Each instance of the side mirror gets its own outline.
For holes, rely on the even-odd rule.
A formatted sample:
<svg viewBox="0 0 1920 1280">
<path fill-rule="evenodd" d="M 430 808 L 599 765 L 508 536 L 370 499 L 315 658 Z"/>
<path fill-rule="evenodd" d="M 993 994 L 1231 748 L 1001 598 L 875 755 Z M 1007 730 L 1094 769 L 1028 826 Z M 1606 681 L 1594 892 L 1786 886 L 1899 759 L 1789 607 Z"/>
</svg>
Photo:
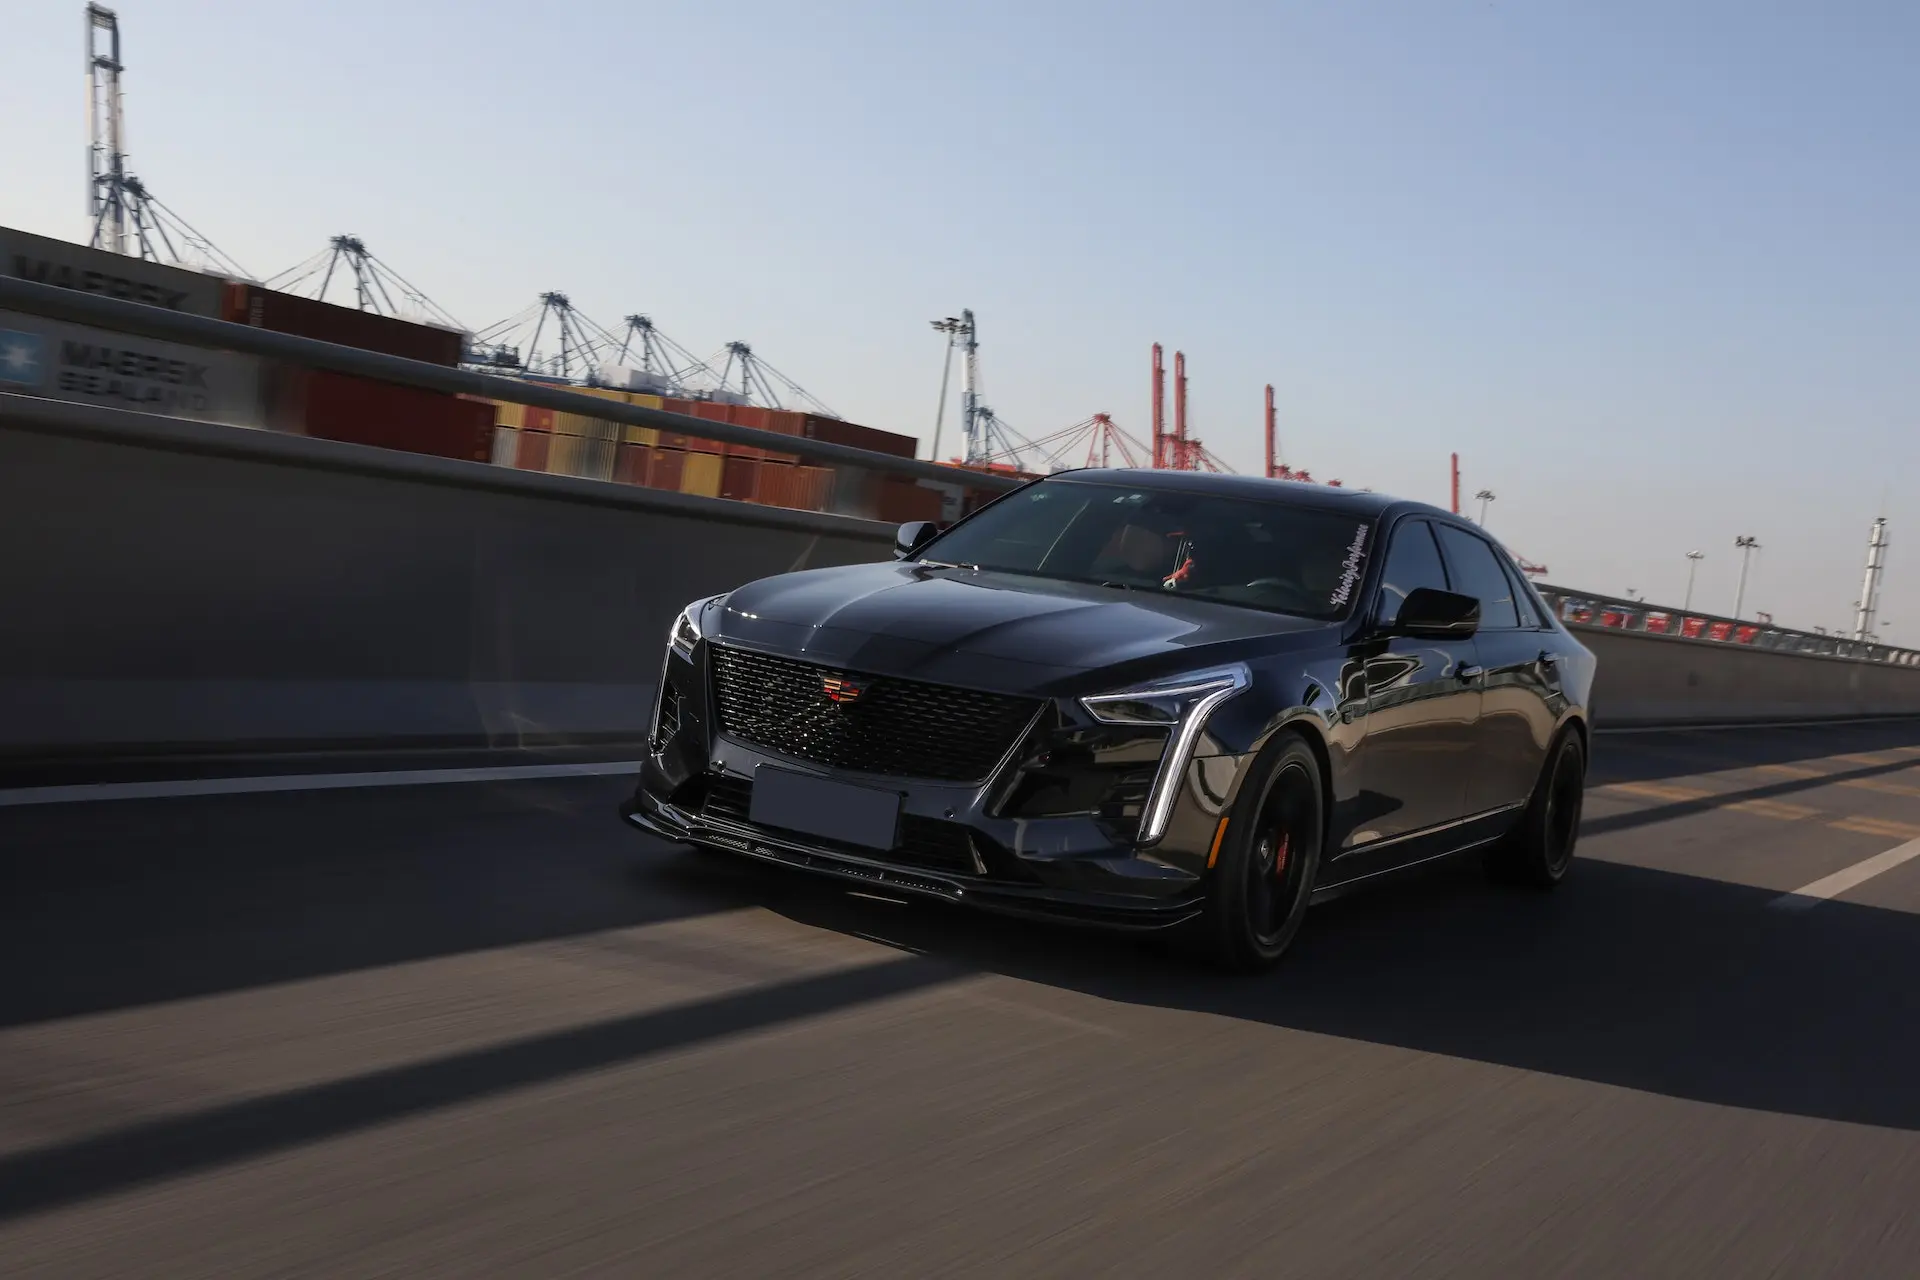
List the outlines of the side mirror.
<svg viewBox="0 0 1920 1280">
<path fill-rule="evenodd" d="M 893 554 L 896 559 L 906 559 L 912 556 L 938 533 L 938 525 L 929 521 L 914 521 L 899 525 Z"/>
<path fill-rule="evenodd" d="M 1393 634 L 1440 639 L 1472 637 L 1477 631 L 1480 620 L 1480 601 L 1475 597 L 1433 588 L 1415 588 L 1403 601 L 1395 621 L 1388 629 Z"/>
</svg>

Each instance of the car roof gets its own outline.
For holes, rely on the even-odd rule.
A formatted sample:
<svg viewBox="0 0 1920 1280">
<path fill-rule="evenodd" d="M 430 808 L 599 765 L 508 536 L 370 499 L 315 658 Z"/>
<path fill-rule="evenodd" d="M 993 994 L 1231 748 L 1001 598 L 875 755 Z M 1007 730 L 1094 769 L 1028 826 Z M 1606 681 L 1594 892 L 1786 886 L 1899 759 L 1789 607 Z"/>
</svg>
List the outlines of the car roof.
<svg viewBox="0 0 1920 1280">
<path fill-rule="evenodd" d="M 1452 514 L 1438 507 L 1378 493 L 1293 480 L 1178 470 L 1085 468 L 1046 476 L 1043 483 L 1100 483 L 1282 503 L 1378 518 L 1410 511 L 1453 520 Z"/>
</svg>

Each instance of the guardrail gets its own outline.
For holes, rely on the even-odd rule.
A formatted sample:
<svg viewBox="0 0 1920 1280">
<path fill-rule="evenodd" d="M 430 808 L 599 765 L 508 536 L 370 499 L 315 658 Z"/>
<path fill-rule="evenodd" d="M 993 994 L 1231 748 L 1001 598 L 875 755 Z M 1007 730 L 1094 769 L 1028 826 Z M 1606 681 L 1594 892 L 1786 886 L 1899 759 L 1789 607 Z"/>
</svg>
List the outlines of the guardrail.
<svg viewBox="0 0 1920 1280">
<path fill-rule="evenodd" d="M 1560 620 L 1577 628 L 1634 633 L 1708 645 L 1730 645 L 1753 649 L 1900 666 L 1920 666 L 1920 652 L 1843 636 L 1778 627 L 1768 623 L 1740 620 L 1696 611 L 1673 609 L 1640 601 L 1622 599 L 1545 584 L 1535 585 Z"/>
<path fill-rule="evenodd" d="M 877 517 L 874 477 L 896 477 L 957 494 L 993 495 L 1017 487 L 1022 481 L 985 472 L 911 459 L 603 398 L 572 389 L 443 366 L 0 275 L 0 310 L 116 333 L 385 382 L 416 389 L 522 405 L 804 459 L 833 468 L 833 492 L 826 509 L 837 514 Z M 270 426 L 265 420 L 235 425 Z"/>
</svg>

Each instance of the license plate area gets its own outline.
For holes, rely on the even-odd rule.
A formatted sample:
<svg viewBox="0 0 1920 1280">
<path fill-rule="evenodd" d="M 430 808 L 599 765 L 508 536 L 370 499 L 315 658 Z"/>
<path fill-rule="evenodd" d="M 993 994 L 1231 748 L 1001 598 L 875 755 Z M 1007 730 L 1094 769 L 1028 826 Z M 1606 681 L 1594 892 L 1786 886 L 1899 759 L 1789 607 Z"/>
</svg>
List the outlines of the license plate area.
<svg viewBox="0 0 1920 1280">
<path fill-rule="evenodd" d="M 898 793 L 834 781 L 762 764 L 755 769 L 749 813 L 751 823 L 881 851 L 892 851 L 897 845 L 901 803 Z"/>
</svg>

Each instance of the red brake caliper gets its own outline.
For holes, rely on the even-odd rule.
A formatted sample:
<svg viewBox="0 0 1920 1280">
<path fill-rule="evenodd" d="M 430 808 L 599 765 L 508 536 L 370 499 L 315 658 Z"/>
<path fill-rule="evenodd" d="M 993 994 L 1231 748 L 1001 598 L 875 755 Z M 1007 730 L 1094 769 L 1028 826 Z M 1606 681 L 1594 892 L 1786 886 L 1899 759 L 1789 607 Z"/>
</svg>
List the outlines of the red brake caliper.
<svg viewBox="0 0 1920 1280">
<path fill-rule="evenodd" d="M 1274 855 L 1274 872 L 1277 878 L 1283 878 L 1289 850 L 1290 837 L 1284 832 L 1279 836 Z"/>
</svg>

